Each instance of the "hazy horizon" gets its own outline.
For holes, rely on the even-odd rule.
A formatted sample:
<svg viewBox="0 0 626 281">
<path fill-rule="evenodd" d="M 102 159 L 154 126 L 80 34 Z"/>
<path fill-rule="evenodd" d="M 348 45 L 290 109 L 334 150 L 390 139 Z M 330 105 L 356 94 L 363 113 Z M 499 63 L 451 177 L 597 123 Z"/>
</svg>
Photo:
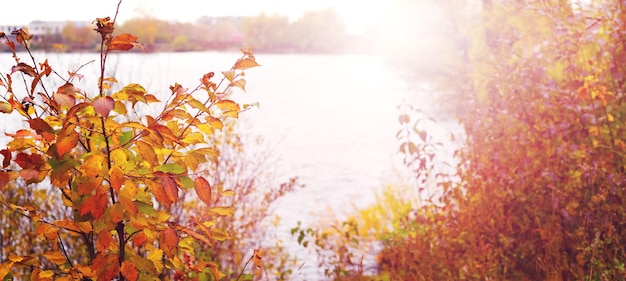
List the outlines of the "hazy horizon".
<svg viewBox="0 0 626 281">
<path fill-rule="evenodd" d="M 292 20 L 296 20 L 306 12 L 328 8 L 335 8 L 344 19 L 348 33 L 361 33 L 365 29 L 374 25 L 380 20 L 381 10 L 389 5 L 389 0 L 368 1 L 348 0 L 340 0 L 336 1 L 328 0 L 311 1 L 297 0 L 242 0 L 218 1 L 179 0 L 175 2 L 169 1 L 123 0 L 121 5 L 117 20 L 121 23 L 129 19 L 148 15 L 162 20 L 184 22 L 194 22 L 202 16 L 216 17 L 225 16 L 256 16 L 262 14 L 275 14 L 285 16 Z M 21 2 L 13 1 L 1 4 L 2 10 L 6 11 L 0 19 L 0 25 L 26 25 L 36 20 L 47 21 L 91 21 L 99 17 L 114 16 L 119 0 L 110 0 L 91 2 L 86 6 L 84 1 L 76 0 L 58 0 L 54 1 L 38 0 L 32 0 L 26 5 Z M 35 6 L 37 9 L 28 9 Z"/>
</svg>

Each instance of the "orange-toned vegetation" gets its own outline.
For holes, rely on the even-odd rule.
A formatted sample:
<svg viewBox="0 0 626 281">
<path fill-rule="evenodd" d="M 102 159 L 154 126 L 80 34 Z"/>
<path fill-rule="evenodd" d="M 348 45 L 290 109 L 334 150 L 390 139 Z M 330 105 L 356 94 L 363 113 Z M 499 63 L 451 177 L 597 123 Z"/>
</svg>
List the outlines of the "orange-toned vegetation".
<svg viewBox="0 0 626 281">
<path fill-rule="evenodd" d="M 626 98 L 626 6 L 623 1 L 588 1 L 581 6 L 565 1 L 485 1 L 476 15 L 458 24 L 462 44 L 459 68 L 430 79 L 440 79 L 442 92 L 447 94 L 445 109 L 454 113 L 464 129 L 464 146 L 455 152 L 457 164 L 455 173 L 442 173 L 432 161 L 445 147 L 430 146 L 430 140 L 411 114 L 401 115 L 400 120 L 406 134 L 400 133 L 402 143 L 401 150 L 414 174 L 417 189 L 425 188 L 429 178 L 441 194 L 415 205 L 400 218 L 385 220 L 395 225 L 392 230 L 377 237 L 385 246 L 378 256 L 381 280 L 624 280 L 626 257 L 626 157 L 626 106 L 624 102 Z M 332 245 L 317 243 L 318 247 L 334 250 L 337 257 L 345 247 L 354 253 L 361 248 L 357 242 L 369 237 L 356 230 L 380 218 L 372 218 L 358 213 L 354 231 L 341 231 L 345 238 L 339 242 L 312 230 L 309 236 Z M 333 279 L 368 280 L 360 271 L 358 259 L 348 263 L 338 260 L 330 267 Z"/>
</svg>

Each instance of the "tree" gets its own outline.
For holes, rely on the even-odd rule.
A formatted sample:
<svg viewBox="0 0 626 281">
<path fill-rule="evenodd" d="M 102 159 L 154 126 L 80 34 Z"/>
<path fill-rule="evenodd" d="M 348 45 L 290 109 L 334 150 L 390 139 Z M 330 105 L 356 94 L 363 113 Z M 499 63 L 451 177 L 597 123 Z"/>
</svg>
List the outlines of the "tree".
<svg viewBox="0 0 626 281">
<path fill-rule="evenodd" d="M 594 2 L 581 7 L 572 6 L 568 1 L 485 1 L 474 25 L 464 33 L 471 43 L 467 50 L 467 65 L 448 80 L 446 90 L 456 94 L 448 99 L 464 110 L 457 113 L 466 135 L 464 147 L 457 151 L 459 164 L 452 178 L 438 181 L 442 196 L 414 212 L 414 219 L 404 226 L 414 235 L 403 235 L 399 228 L 382 253 L 383 267 L 397 280 L 416 276 L 422 280 L 622 280 L 624 275 L 626 225 L 624 218 L 624 158 L 626 146 L 623 141 L 625 110 L 624 103 L 626 46 L 622 34 L 626 27 L 626 6 L 620 1 Z M 416 159 L 420 157 L 419 150 L 408 150 L 406 154 Z M 405 126 L 411 126 L 414 120 L 403 118 Z M 416 148 L 419 142 L 406 145 Z"/>
<path fill-rule="evenodd" d="M 61 31 L 61 37 L 65 43 L 69 45 L 71 49 L 76 49 L 83 50 L 95 47 L 98 41 L 98 34 L 94 33 L 91 26 L 83 26 L 81 27 L 77 26 L 73 23 L 68 21 Z"/>
<path fill-rule="evenodd" d="M 15 31 L 16 42 L 7 38 L 7 44 L 13 52 L 16 62 L 11 73 L 2 75 L 0 84 L 6 91 L 0 104 L 0 113 L 20 116 L 29 126 L 9 134 L 11 141 L 1 152 L 3 159 L 0 175 L 0 187 L 9 190 L 18 185 L 29 187 L 37 185 L 53 193 L 69 211 L 63 212 L 38 205 L 44 198 L 28 195 L 24 201 L 3 201 L 4 212 L 11 212 L 13 219 L 22 218 L 15 226 L 28 224 L 22 219 L 27 218 L 38 237 L 34 243 L 3 257 L 0 266 L 0 277 L 12 276 L 29 271 L 31 278 L 60 280 L 91 279 L 105 280 L 169 279 L 207 275 L 218 281 L 223 275 L 216 261 L 202 258 L 198 245 L 214 246 L 216 240 L 228 239 L 229 231 L 216 226 L 223 218 L 234 215 L 233 205 L 222 205 L 221 197 L 231 196 L 232 190 L 216 188 L 214 180 L 203 174 L 202 166 L 219 156 L 220 151 L 206 145 L 229 119 L 237 118 L 243 107 L 223 94 L 233 87 L 244 89 L 243 71 L 258 66 L 251 50 L 243 50 L 243 56 L 216 82 L 213 71 L 202 75 L 199 86 L 189 90 L 178 84 L 172 85 L 170 98 L 162 103 L 138 84 L 129 84 L 113 92 L 114 77 L 104 77 L 107 56 L 112 52 L 129 50 L 140 45 L 135 37 L 127 33 L 113 36 L 114 22 L 109 18 L 98 18 L 95 25 L 101 40 L 101 72 L 98 81 L 98 93 L 87 93 L 71 84 L 80 74 L 72 70 L 60 86 L 53 86 L 49 76 L 56 71 L 45 61 L 37 64 L 29 49 L 30 35 L 24 30 Z M 173 219 L 171 211 L 181 204 L 183 194 L 193 193 L 206 205 L 206 212 L 182 221 Z M 159 102 L 164 108 L 157 116 L 137 115 L 141 108 Z M 31 56 L 33 65 L 19 59 L 14 44 L 22 45 Z M 24 92 L 19 91 L 13 76 L 19 76 L 24 83 Z M 252 257 L 255 266 L 260 265 L 260 255 L 256 252 Z"/>
</svg>

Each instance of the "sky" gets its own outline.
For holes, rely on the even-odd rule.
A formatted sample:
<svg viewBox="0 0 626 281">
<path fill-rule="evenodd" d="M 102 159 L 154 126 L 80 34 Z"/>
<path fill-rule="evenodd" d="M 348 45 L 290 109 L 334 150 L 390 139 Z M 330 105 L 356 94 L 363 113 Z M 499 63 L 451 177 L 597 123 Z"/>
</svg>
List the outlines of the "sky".
<svg viewBox="0 0 626 281">
<path fill-rule="evenodd" d="M 358 33 L 375 22 L 380 10 L 388 6 L 390 0 L 218 0 L 123 0 L 118 17 L 118 23 L 130 18 L 148 14 L 161 19 L 183 22 L 193 22 L 201 16 L 255 16 L 262 13 L 269 14 L 279 14 L 295 20 L 308 10 L 319 10 L 325 8 L 334 7 L 344 18 L 349 33 Z M 2 1 L 0 19 L 0 25 L 25 25 L 34 20 L 42 20 L 59 21 L 72 20 L 93 21 L 95 18 L 109 16 L 113 17 L 119 0 L 102 0 L 96 1 L 74 0 L 30 0 L 28 1 Z"/>
</svg>

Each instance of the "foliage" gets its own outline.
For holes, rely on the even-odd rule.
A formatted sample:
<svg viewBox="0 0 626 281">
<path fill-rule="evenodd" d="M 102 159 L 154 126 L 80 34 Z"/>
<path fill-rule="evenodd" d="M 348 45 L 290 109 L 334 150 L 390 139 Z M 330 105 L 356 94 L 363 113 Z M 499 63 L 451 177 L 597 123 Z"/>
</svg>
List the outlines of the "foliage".
<svg viewBox="0 0 626 281">
<path fill-rule="evenodd" d="M 243 56 L 217 82 L 213 72 L 202 75 L 198 86 L 190 90 L 178 84 L 170 86 L 171 96 L 163 103 L 138 84 L 130 84 L 114 90 L 116 78 L 104 76 L 108 53 L 140 47 L 136 37 L 126 33 L 113 36 L 115 19 L 107 18 L 96 19 L 96 30 L 101 39 L 101 74 L 98 80 L 98 93 L 87 93 L 73 85 L 73 81 L 83 78 L 76 69 L 64 77 L 45 61 L 37 63 L 29 48 L 31 36 L 23 29 L 13 32 L 14 40 L 1 33 L 16 60 L 11 73 L 1 75 L 0 84 L 6 91 L 0 104 L 0 111 L 8 116 L 24 120 L 29 126 L 6 135 L 11 139 L 2 151 L 3 161 L 0 173 L 0 187 L 7 192 L 2 202 L 4 218 L 11 219 L 8 231 L 13 235 L 32 235 L 32 243 L 16 245 L 4 239 L 0 276 L 49 280 L 97 279 L 102 280 L 177 279 L 205 275 L 214 280 L 224 277 L 217 262 L 201 255 L 199 244 L 212 247 L 219 241 L 229 239 L 231 233 L 220 220 L 234 215 L 233 201 L 225 202 L 220 198 L 234 195 L 235 191 L 217 186 L 211 175 L 206 175 L 203 167 L 219 159 L 220 151 L 208 145 L 224 125 L 249 106 L 241 106 L 224 94 L 232 88 L 244 88 L 243 71 L 258 66 L 251 50 L 243 50 Z M 204 205 L 205 212 L 182 219 L 173 217 L 174 210 L 183 204 L 182 199 L 193 192 Z M 157 116 L 138 115 L 149 104 L 163 105 Z M 16 45 L 23 46 L 32 62 L 23 61 L 16 53 Z M 258 267 L 261 256 L 256 251 L 250 258 Z M 55 75 L 63 81 L 60 86 L 53 84 Z M 11 193 L 19 195 L 20 200 L 12 200 Z"/>
<path fill-rule="evenodd" d="M 237 127 L 239 123 L 234 120 L 226 120 L 222 129 L 223 134 L 213 134 L 209 143 L 209 147 L 220 152 L 219 156 L 214 158 L 203 167 L 201 174 L 212 175 L 213 185 L 218 190 L 218 199 L 221 204 L 232 206 L 234 211 L 232 216 L 223 218 L 216 222 L 216 226 L 227 231 L 230 238 L 216 241 L 214 246 L 200 245 L 200 256 L 205 255 L 218 262 L 222 271 L 230 278 L 236 278 L 247 258 L 256 250 L 263 256 L 262 269 L 270 270 L 270 274 L 281 274 L 276 266 L 280 264 L 280 260 L 286 253 L 274 251 L 274 245 L 266 245 L 261 238 L 269 238 L 270 234 L 268 230 L 271 226 L 267 220 L 273 219 L 271 211 L 272 203 L 299 186 L 296 178 L 291 178 L 286 182 L 280 183 L 275 180 L 277 173 L 266 167 L 273 166 L 274 162 L 270 151 L 259 136 L 250 136 Z M 182 221 L 187 217 L 208 212 L 206 204 L 199 204 L 192 194 L 183 207 L 175 217 Z M 224 188 L 233 187 L 237 192 Z"/>
<path fill-rule="evenodd" d="M 415 211 L 414 219 L 393 233 L 382 254 L 382 267 L 395 280 L 487 280 L 624 280 L 626 233 L 624 195 L 625 111 L 624 105 L 626 44 L 623 40 L 626 27 L 626 5 L 621 1 L 596 1 L 581 7 L 573 6 L 566 1 L 484 1 L 475 25 L 466 24 L 465 35 L 469 40 L 466 65 L 446 81 L 447 89 L 456 93 L 451 99 L 466 133 L 465 146 L 456 152 L 459 162 L 456 175 L 437 182 L 443 196 Z M 423 168 L 417 172 L 431 172 Z M 413 153 L 415 160 L 421 155 Z"/>
</svg>

